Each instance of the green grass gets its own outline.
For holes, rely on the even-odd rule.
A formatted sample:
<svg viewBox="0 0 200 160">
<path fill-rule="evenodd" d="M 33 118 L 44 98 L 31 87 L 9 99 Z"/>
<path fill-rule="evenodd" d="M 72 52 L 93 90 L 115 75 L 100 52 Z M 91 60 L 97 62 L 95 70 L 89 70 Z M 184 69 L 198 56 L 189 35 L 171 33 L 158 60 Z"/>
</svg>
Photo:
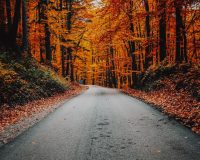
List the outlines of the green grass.
<svg viewBox="0 0 200 160">
<path fill-rule="evenodd" d="M 24 59 L 17 59 L 17 60 L 13 58 L 7 53 L 1 53 L 0 56 L 0 105 L 5 104 L 7 104 L 11 106 L 19 104 L 24 104 L 30 101 L 36 100 L 52 96 L 58 93 L 61 93 L 65 91 L 69 88 L 69 82 L 68 82 L 63 78 L 57 75 L 53 70 L 48 67 L 43 66 L 41 65 L 33 59 L 32 58 Z"/>
</svg>

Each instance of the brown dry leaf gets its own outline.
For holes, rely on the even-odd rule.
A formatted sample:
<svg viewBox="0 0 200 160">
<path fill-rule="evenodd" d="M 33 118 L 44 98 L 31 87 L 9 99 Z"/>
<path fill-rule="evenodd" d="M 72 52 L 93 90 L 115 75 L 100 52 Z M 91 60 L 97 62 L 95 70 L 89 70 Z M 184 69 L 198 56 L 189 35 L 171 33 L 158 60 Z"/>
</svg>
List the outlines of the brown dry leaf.
<svg viewBox="0 0 200 160">
<path fill-rule="evenodd" d="M 199 102 L 186 92 L 184 91 L 178 91 L 174 89 L 174 86 L 170 85 L 168 86 L 171 86 L 167 89 L 165 88 L 161 90 L 157 91 L 145 92 L 138 90 L 126 89 L 128 90 L 122 90 L 123 92 L 133 96 L 146 102 L 154 105 L 158 108 L 159 108 L 165 113 L 175 118 L 180 121 L 185 125 L 189 127 L 195 132 L 200 135 L 200 102 Z"/>
<path fill-rule="evenodd" d="M 44 99 L 33 101 L 23 106 L 18 106 L 11 108 L 8 106 L 3 106 L 1 110 L 0 121 L 0 133 L 4 131 L 5 128 L 11 125 L 15 124 L 21 120 L 22 120 L 34 114 L 36 114 L 48 109 L 51 109 L 51 106 L 53 106 L 67 99 L 68 99 L 74 95 L 76 95 L 80 93 L 87 88 L 85 87 L 75 85 L 77 86 L 74 86 L 72 85 L 71 89 L 62 94 L 58 94 L 52 97 L 50 97 L 46 99 Z"/>
</svg>

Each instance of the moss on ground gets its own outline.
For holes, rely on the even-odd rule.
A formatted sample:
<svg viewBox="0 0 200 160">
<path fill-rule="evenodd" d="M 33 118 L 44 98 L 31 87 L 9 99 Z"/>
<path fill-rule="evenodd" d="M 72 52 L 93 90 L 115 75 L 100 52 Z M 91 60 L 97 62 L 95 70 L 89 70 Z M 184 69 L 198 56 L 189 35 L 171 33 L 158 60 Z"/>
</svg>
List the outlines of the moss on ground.
<svg viewBox="0 0 200 160">
<path fill-rule="evenodd" d="M 142 90 L 149 91 L 159 90 L 163 88 L 167 88 L 171 86 L 168 85 L 172 85 L 174 86 L 176 90 L 183 90 L 187 92 L 192 95 L 192 96 L 198 100 L 200 100 L 200 78 L 199 80 L 200 74 L 200 70 L 199 66 L 193 66 L 189 64 L 177 64 L 171 65 L 167 64 L 169 65 L 161 65 L 156 68 L 152 68 L 147 71 L 139 76 L 138 84 L 138 88 Z M 165 83 L 168 82 L 170 83 Z"/>
<path fill-rule="evenodd" d="M 63 78 L 57 75 L 51 68 L 47 67 L 41 65 L 33 59 L 31 58 L 22 59 L 18 59 L 12 58 L 9 53 L 4 52 L 6 53 L 0 53 L 0 105 L 5 104 L 12 106 L 20 104 L 21 105 L 33 100 L 36 100 L 52 96 L 59 93 L 65 92 L 69 87 L 69 82 L 68 82 Z"/>
</svg>

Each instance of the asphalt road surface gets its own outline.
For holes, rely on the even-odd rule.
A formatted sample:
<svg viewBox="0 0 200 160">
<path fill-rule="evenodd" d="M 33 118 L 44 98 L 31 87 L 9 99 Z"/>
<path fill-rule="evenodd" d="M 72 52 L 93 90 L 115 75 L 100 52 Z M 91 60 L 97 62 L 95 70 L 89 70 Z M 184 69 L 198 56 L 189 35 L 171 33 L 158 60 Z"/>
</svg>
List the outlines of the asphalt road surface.
<svg viewBox="0 0 200 160">
<path fill-rule="evenodd" d="M 69 101 L 53 113 L 10 143 L 0 148 L 0 160 L 200 160 L 200 137 L 191 132 L 190 130 L 173 120 L 171 120 L 158 111 L 140 101 L 125 95 L 113 89 L 109 89 L 95 86 L 90 86 L 90 89 L 81 95 Z"/>
</svg>

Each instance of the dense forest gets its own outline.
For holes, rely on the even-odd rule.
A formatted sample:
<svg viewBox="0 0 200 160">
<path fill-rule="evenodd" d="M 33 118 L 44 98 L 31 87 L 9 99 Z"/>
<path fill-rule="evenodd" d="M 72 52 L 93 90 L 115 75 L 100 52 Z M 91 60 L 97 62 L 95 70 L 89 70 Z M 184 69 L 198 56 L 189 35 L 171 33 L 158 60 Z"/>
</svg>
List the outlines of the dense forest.
<svg viewBox="0 0 200 160">
<path fill-rule="evenodd" d="M 112 87 L 133 87 L 138 83 L 140 74 L 144 73 L 149 68 L 154 68 L 162 64 L 189 63 L 198 65 L 200 61 L 199 57 L 200 37 L 200 17 L 199 2 L 196 0 L 140 0 L 136 1 L 132 0 L 104 0 L 100 1 L 82 0 L 1 0 L 0 5 L 0 43 L 5 47 L 13 49 L 16 57 L 26 57 L 31 56 L 41 63 L 51 66 L 57 72 L 61 75 L 72 81 L 82 82 L 86 84 L 94 84 Z"/>
<path fill-rule="evenodd" d="M 200 0 L 194 0 L 0 0 L 0 144 L 3 138 L 1 134 L 8 127 L 32 115 L 36 115 L 35 122 L 39 120 L 37 116 L 46 111 L 50 112 L 63 104 L 72 97 L 85 91 L 88 96 L 76 98 L 77 104 L 73 101 L 71 108 L 74 113 L 78 107 L 82 109 L 91 106 L 95 108 L 95 112 L 88 112 L 81 110 L 77 117 L 86 115 L 83 119 L 93 113 L 96 121 L 98 115 L 112 113 L 118 107 L 122 107 L 116 115 L 120 115 L 122 110 L 129 112 L 128 107 L 132 107 L 131 117 L 138 117 L 133 114 L 139 114 L 144 105 L 132 101 L 120 92 L 127 94 L 154 106 L 169 116 L 179 121 L 200 135 Z M 106 107 L 105 111 L 99 114 L 95 113 L 100 108 Z M 162 132 L 157 132 L 158 136 L 153 138 L 157 139 Z M 167 124 L 155 125 L 158 128 Z M 144 120 L 140 118 L 138 123 Z M 78 124 L 79 118 L 74 126 Z M 149 120 L 145 125 L 150 124 Z M 138 109 L 133 108 L 138 105 Z M 164 121 L 160 119 L 158 123 Z M 77 119 L 73 117 L 72 121 Z"/>
</svg>

